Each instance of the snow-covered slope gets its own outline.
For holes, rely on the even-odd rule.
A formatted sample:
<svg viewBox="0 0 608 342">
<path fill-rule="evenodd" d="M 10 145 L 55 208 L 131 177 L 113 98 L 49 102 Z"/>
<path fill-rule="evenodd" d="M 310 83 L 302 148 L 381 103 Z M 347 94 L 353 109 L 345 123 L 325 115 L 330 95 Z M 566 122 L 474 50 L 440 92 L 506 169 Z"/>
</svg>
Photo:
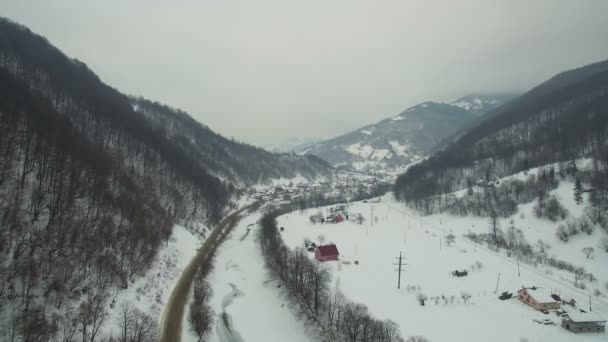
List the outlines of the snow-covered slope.
<svg viewBox="0 0 608 342">
<path fill-rule="evenodd" d="M 433 342 L 450 341 L 564 341 L 606 341 L 607 334 L 573 334 L 560 327 L 560 318 L 553 312 L 546 315 L 515 299 L 501 301 L 496 297 L 504 291 L 515 292 L 525 286 L 538 286 L 546 293 L 556 293 L 565 299 L 575 298 L 578 307 L 562 306 L 565 311 L 573 313 L 580 309 L 589 310 L 590 299 L 593 312 L 604 318 L 608 318 L 608 301 L 606 283 L 608 279 L 608 254 L 596 247 L 599 239 L 608 235 L 598 227 L 591 235 L 579 234 L 566 244 L 555 237 L 555 229 L 559 223 L 536 218 L 532 212 L 533 204 L 521 205 L 517 214 L 501 221 L 504 230 L 511 224 L 522 230 L 526 240 L 532 244 L 541 239 L 550 245 L 549 255 L 583 267 L 595 275 L 596 281 L 579 280 L 578 287 L 574 285 L 574 274 L 543 264 L 529 265 L 509 257 L 505 251 L 495 251 L 462 237 L 470 232 L 488 233 L 488 218 L 455 216 L 446 214 L 422 216 L 393 200 L 390 194 L 377 203 L 354 203 L 347 209 L 351 218 L 360 213 L 367 219 L 361 225 L 351 221 L 338 224 L 311 224 L 308 217 L 320 209 L 313 209 L 303 213 L 296 212 L 279 217 L 279 225 L 285 227 L 282 237 L 290 247 L 304 246 L 304 239 L 308 238 L 317 243 L 321 241 L 336 243 L 340 253 L 340 262 L 326 262 L 334 277 L 334 286 L 351 299 L 365 304 L 376 317 L 394 320 L 399 326 L 403 336 L 423 335 Z M 572 182 L 563 182 L 551 193 L 558 196 L 574 218 L 581 214 L 583 205 L 577 206 L 572 198 Z M 401 251 L 405 257 L 400 289 L 397 288 L 398 275 L 394 264 Z M 580 250 L 587 246 L 595 246 L 595 256 L 588 260 Z M 466 270 L 470 273 L 465 278 L 450 275 L 453 270 Z M 450 232 L 456 236 L 455 242 L 448 246 L 445 241 Z M 419 294 L 427 298 L 423 307 L 419 302 Z M 551 322 L 556 325 L 536 324 L 534 320 Z M 472 297 L 465 302 L 462 294 L 467 294 Z M 373 206 L 373 226 L 369 217 Z M 330 208 L 322 208 L 326 215 Z"/>
<path fill-rule="evenodd" d="M 410 108 L 395 116 L 346 134 L 327 140 L 316 143 L 305 149 L 299 150 L 302 154 L 318 156 L 335 166 L 372 171 L 389 167 L 392 168 L 406 165 L 427 155 L 437 144 L 472 122 L 486 110 L 490 110 L 503 103 L 508 97 L 478 96 L 471 95 L 458 100 L 452 104 L 433 102 L 425 102 Z"/>
</svg>

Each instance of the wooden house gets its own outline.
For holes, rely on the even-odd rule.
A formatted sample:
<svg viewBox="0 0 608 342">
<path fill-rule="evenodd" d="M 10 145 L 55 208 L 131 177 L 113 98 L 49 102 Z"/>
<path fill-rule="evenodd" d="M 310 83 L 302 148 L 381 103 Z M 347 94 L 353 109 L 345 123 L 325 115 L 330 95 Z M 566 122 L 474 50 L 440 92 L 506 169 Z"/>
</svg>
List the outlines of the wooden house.
<svg viewBox="0 0 608 342">
<path fill-rule="evenodd" d="M 332 244 L 330 245 L 318 246 L 315 250 L 315 259 L 321 262 L 330 261 L 337 261 L 339 257 L 339 253 L 337 248 L 336 245 Z"/>
</svg>

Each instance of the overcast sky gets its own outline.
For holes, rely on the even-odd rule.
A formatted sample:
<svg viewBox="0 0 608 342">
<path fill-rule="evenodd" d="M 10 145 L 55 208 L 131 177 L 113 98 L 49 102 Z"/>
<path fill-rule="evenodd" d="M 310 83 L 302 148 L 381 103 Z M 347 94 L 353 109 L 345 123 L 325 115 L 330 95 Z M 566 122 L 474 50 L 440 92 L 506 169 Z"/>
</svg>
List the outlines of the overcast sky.
<svg viewBox="0 0 608 342">
<path fill-rule="evenodd" d="M 524 91 L 560 71 L 608 58 L 608 0 L 446 0 L 442 1 L 372 0 L 216 0 L 129 0 L 0 0 L 0 14 L 23 24 L 47 38 L 70 56 L 84 61 L 107 83 L 128 94 L 141 95 L 182 109 L 223 135 L 258 145 L 280 143 L 289 138 L 330 137 L 397 114 L 407 107 L 426 100 L 450 101 L 471 92 Z"/>
</svg>

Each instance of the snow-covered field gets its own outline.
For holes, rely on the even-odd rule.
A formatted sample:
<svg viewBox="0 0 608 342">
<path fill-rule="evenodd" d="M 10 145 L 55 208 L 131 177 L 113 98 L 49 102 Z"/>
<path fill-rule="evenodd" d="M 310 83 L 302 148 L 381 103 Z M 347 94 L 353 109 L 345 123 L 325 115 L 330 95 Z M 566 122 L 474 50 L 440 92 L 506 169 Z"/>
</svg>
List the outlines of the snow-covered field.
<svg viewBox="0 0 608 342">
<path fill-rule="evenodd" d="M 208 278 L 213 290 L 213 295 L 209 304 L 215 313 L 214 328 L 209 340 L 213 342 L 236 341 L 255 341 L 278 342 L 288 341 L 297 342 L 306 342 L 310 341 L 306 336 L 304 324 L 298 321 L 292 311 L 286 306 L 275 281 L 268 279 L 258 242 L 256 240 L 257 221 L 261 214 L 254 214 L 242 219 L 219 249 L 215 261 L 215 268 Z M 229 322 L 228 330 L 222 317 L 223 311 L 227 314 L 226 318 Z M 197 340 L 184 336 L 184 342 Z"/>
<path fill-rule="evenodd" d="M 350 214 L 362 213 L 367 219 L 361 226 L 353 221 L 338 224 L 314 225 L 307 218 L 320 209 L 292 213 L 279 217 L 279 226 L 284 226 L 283 238 L 289 247 L 304 246 L 304 239 L 309 238 L 318 244 L 320 240 L 336 243 L 341 255 L 341 262 L 327 262 L 333 273 L 335 286 L 351 299 L 365 304 L 377 318 L 394 320 L 400 326 L 403 336 L 424 335 L 432 341 L 545 341 L 607 341 L 608 334 L 588 334 L 576 335 L 561 328 L 559 317 L 553 313 L 546 315 L 514 299 L 502 301 L 497 298 L 502 291 L 515 292 L 523 286 L 540 286 L 543 290 L 559 294 L 566 299 L 575 298 L 580 309 L 589 310 L 589 291 L 596 288 L 606 292 L 604 285 L 608 278 L 608 254 L 595 246 L 600 237 L 608 234 L 597 229 L 592 235 L 580 234 L 566 244 L 555 238 L 555 229 L 559 223 L 537 219 L 532 212 L 532 204 L 520 206 L 518 214 L 509 219 L 501 220 L 503 231 L 512 223 L 524 232 L 527 241 L 533 245 L 539 238 L 550 244 L 549 254 L 591 271 L 599 280 L 586 290 L 574 288 L 572 274 L 554 269 L 521 264 L 519 269 L 516 261 L 463 238 L 468 231 L 487 233 L 489 224 L 487 218 L 460 217 L 444 214 L 423 217 L 393 200 L 389 193 L 378 203 L 354 203 L 347 209 Z M 571 183 L 562 182 L 559 188 L 553 192 L 570 211 L 571 217 L 578 217 L 583 208 L 573 203 Z M 608 297 L 604 295 L 590 299 L 593 311 L 608 318 Z M 401 251 L 405 257 L 405 271 L 402 275 L 401 289 L 397 289 L 396 259 Z M 588 260 L 580 250 L 587 245 L 596 247 L 595 257 Z M 469 276 L 457 278 L 451 275 L 452 270 L 469 269 Z M 449 247 L 445 243 L 445 235 L 451 232 L 458 237 Z M 428 298 L 425 306 L 420 306 L 416 298 L 420 292 Z M 541 325 L 532 320 L 550 319 L 557 325 Z M 464 292 L 473 297 L 465 304 L 461 297 Z M 375 220 L 372 228 L 370 217 L 372 204 Z M 481 269 L 471 269 L 478 261 L 483 265 Z M 323 208 L 324 214 L 328 215 L 328 208 Z"/>
</svg>

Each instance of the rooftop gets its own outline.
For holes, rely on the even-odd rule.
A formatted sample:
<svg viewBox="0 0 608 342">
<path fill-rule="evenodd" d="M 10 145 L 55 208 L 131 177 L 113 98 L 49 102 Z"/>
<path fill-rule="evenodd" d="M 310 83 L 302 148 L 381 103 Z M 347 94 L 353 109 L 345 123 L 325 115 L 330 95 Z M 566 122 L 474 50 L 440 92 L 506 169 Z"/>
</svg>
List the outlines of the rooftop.
<svg viewBox="0 0 608 342">
<path fill-rule="evenodd" d="M 552 303 L 557 302 L 556 300 L 551 297 L 551 293 L 547 291 L 542 288 L 526 288 L 527 291 L 529 295 L 533 297 L 538 303 Z"/>
<path fill-rule="evenodd" d="M 322 257 L 323 256 L 332 256 L 339 255 L 336 245 L 331 244 L 333 245 L 329 245 L 319 246 L 317 247 Z"/>
<path fill-rule="evenodd" d="M 606 322 L 606 319 L 594 312 L 587 312 L 583 313 L 578 310 L 574 310 L 567 312 L 567 314 L 570 319 L 571 320 L 575 322 Z"/>
</svg>

